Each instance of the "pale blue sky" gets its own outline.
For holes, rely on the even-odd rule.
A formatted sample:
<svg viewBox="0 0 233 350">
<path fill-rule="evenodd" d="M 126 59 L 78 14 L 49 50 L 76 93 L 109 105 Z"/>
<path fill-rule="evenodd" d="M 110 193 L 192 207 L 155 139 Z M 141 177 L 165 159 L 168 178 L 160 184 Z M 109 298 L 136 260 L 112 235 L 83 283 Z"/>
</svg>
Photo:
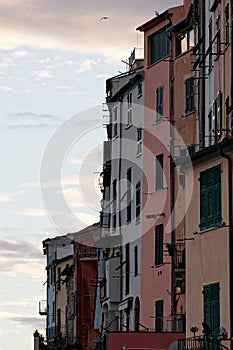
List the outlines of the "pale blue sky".
<svg viewBox="0 0 233 350">
<path fill-rule="evenodd" d="M 138 34 L 134 28 L 155 16 L 154 12 L 182 3 L 178 0 L 166 1 L 121 1 L 60 0 L 56 1 L 48 0 L 0 0 L 0 123 L 1 178 L 0 187 L 0 259 L 1 263 L 0 312 L 0 350 L 13 350 L 17 345 L 17 350 L 33 349 L 32 333 L 37 328 L 42 329 L 45 325 L 44 318 L 38 315 L 38 301 L 45 298 L 45 290 L 43 284 L 46 278 L 44 269 L 45 261 L 42 254 L 41 243 L 43 239 L 59 234 L 58 225 L 64 231 L 77 230 L 98 220 L 99 193 L 95 185 L 101 166 L 101 142 L 105 135 L 101 106 L 105 98 L 105 79 L 127 69 L 121 60 L 126 60 L 134 46 L 142 47 L 142 34 Z M 72 213 L 77 215 L 77 221 L 69 219 L 70 212 L 62 212 L 62 206 L 48 204 L 52 220 L 47 215 L 41 197 L 40 175 L 42 157 L 50 152 L 49 140 L 57 144 L 56 155 L 63 151 L 58 130 L 64 130 L 64 125 L 72 131 L 77 130 L 77 139 L 67 154 L 58 178 L 47 177 L 51 180 L 41 186 L 55 199 L 61 195 L 57 180 L 62 179 L 63 194 Z M 102 21 L 98 20 L 103 16 L 109 16 L 110 20 Z M 47 166 L 50 171 L 52 162 Z M 61 222 L 61 217 L 67 218 Z M 92 183 L 88 192 L 88 185 Z"/>
</svg>

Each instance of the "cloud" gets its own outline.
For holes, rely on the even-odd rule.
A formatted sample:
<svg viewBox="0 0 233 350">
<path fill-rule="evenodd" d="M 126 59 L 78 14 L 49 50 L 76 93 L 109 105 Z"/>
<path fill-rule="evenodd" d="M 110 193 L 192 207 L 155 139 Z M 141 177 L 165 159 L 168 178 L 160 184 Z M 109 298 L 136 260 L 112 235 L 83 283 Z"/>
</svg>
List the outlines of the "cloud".
<svg viewBox="0 0 233 350">
<path fill-rule="evenodd" d="M 11 239 L 0 240 L 0 262 L 1 266 L 0 275 L 15 276 L 23 275 L 27 275 L 31 280 L 43 280 L 44 276 L 44 258 L 42 252 L 34 242 L 27 240 L 15 240 Z"/>
<path fill-rule="evenodd" d="M 20 307 L 24 308 L 33 306 L 38 302 L 44 298 L 44 296 L 33 296 L 29 299 L 25 298 L 26 299 L 14 300 L 9 300 L 0 302 L 0 306 L 3 307 Z M 24 287 L 25 289 L 25 286 Z"/>
<path fill-rule="evenodd" d="M 40 317 L 28 316 L 22 315 L 20 314 L 3 311 L 0 311 L 0 318 L 8 320 L 22 326 L 28 326 L 33 329 L 38 328 L 44 328 L 44 319 Z"/>
<path fill-rule="evenodd" d="M 13 87 L 10 86 L 0 85 L 0 92 L 6 93 L 13 92 L 14 91 Z"/>
<path fill-rule="evenodd" d="M 84 60 L 80 65 L 79 68 L 75 70 L 76 71 L 74 72 L 78 74 L 86 72 L 92 69 L 93 69 L 93 68 L 96 63 L 95 61 L 88 59 Z"/>
<path fill-rule="evenodd" d="M 33 72 L 33 76 L 35 76 L 36 80 L 51 79 L 53 76 L 51 71 L 47 70 L 38 70 Z"/>
<path fill-rule="evenodd" d="M 14 256 L 19 257 L 22 252 L 23 254 L 23 258 L 26 259 L 39 260 L 43 258 L 43 255 L 40 249 L 33 243 L 29 241 L 21 240 L 16 241 L 4 240 L 0 240 L 0 248 L 1 254 L 11 254 L 11 256 Z"/>
<path fill-rule="evenodd" d="M 0 194 L 0 203 L 11 202 L 15 200 L 15 198 L 23 194 L 25 192 L 22 190 L 20 191 L 19 191 L 12 193 Z"/>
<path fill-rule="evenodd" d="M 137 46 L 138 36 L 136 33 L 135 28 L 146 21 L 154 17 L 155 10 L 161 11 L 167 8 L 181 3 L 181 0 L 170 0 L 159 2 L 155 5 L 151 0 L 139 1 L 110 1 L 102 0 L 95 2 L 89 0 L 82 2 L 71 0 L 55 2 L 52 0 L 31 0 L 30 5 L 25 8 L 22 0 L 14 1 L 14 6 L 2 0 L 0 6 L 0 13 L 2 13 L 0 28 L 2 33 L 0 43 L 1 47 L 9 47 L 30 46 L 44 48 L 49 48 L 82 52 L 99 53 L 117 60 L 127 57 L 133 46 Z M 111 21 L 98 21 L 103 16 L 111 17 Z"/>
<path fill-rule="evenodd" d="M 25 208 L 19 207 L 21 208 L 11 208 L 6 211 L 14 215 L 19 215 L 31 217 L 43 217 L 49 215 L 57 215 L 62 214 L 57 211 L 48 209 L 45 211 L 44 209 L 32 208 Z"/>
<path fill-rule="evenodd" d="M 28 51 L 21 49 L 22 50 L 17 50 L 13 52 L 12 51 L 12 56 L 15 58 L 20 58 L 24 57 L 23 58 L 30 55 Z"/>
<path fill-rule="evenodd" d="M 4 93 L 12 93 L 21 95 L 23 94 L 27 94 L 31 92 L 32 90 L 32 88 L 22 89 L 16 89 L 10 86 L 2 85 L 0 85 L 0 94 L 1 92 Z"/>
<path fill-rule="evenodd" d="M 80 96 L 84 95 L 87 93 L 80 91 L 63 91 L 59 93 L 59 95 L 66 96 L 77 96 L 75 95 Z"/>
<path fill-rule="evenodd" d="M 13 129 L 22 128 L 32 128 L 51 127 L 55 127 L 59 126 L 62 122 L 62 121 L 61 117 L 55 115 L 44 113 L 46 114 L 39 114 L 31 112 L 24 112 L 22 113 L 11 113 L 6 115 L 5 122 L 7 124 L 8 128 L 15 128 Z"/>
</svg>

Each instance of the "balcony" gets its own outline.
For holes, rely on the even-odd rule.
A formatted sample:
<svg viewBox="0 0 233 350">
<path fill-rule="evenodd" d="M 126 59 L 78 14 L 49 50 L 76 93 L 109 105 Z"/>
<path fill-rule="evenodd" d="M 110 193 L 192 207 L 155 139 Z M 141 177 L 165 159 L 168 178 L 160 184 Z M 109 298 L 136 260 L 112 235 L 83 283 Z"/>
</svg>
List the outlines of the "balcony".
<svg viewBox="0 0 233 350">
<path fill-rule="evenodd" d="M 158 332 L 170 332 L 174 333 L 185 332 L 185 324 L 186 326 L 185 318 L 185 314 L 176 314 L 166 317 L 161 317 L 156 318 L 156 327 L 155 331 Z"/>
<path fill-rule="evenodd" d="M 47 301 L 45 300 L 41 300 L 39 303 L 39 314 L 42 315 L 47 315 Z"/>
<path fill-rule="evenodd" d="M 190 337 L 192 338 L 180 339 L 178 341 L 178 350 L 201 350 L 205 348 L 204 346 L 204 344 L 205 346 L 203 337 Z"/>
<path fill-rule="evenodd" d="M 175 270 L 184 270 L 185 268 L 185 244 L 179 243 L 181 244 L 176 244 L 175 247 L 174 256 L 175 254 Z"/>
</svg>

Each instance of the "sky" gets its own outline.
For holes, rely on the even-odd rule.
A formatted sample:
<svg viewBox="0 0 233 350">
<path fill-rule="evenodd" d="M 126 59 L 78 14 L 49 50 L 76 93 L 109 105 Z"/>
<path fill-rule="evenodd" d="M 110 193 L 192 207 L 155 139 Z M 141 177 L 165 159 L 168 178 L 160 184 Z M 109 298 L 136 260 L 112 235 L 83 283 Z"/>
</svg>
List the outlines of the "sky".
<svg viewBox="0 0 233 350">
<path fill-rule="evenodd" d="M 126 71 L 127 66 L 122 61 L 126 61 L 134 47 L 142 48 L 143 44 L 143 33 L 137 33 L 136 27 L 153 18 L 155 11 L 161 12 L 169 7 L 182 4 L 179 0 L 163 1 L 139 0 L 101 0 L 97 1 L 83 0 L 0 0 L 0 143 L 1 165 L 0 200 L 0 278 L 0 350 L 11 350 L 17 346 L 17 350 L 33 349 L 33 333 L 37 328 L 41 333 L 45 327 L 45 317 L 38 315 L 38 301 L 45 298 L 45 258 L 42 253 L 42 241 L 47 238 L 76 231 L 99 220 L 100 195 L 98 179 L 102 164 L 102 141 L 105 137 L 106 113 L 102 111 L 102 104 L 105 100 L 105 79 Z M 109 18 L 100 20 L 104 16 Z"/>
</svg>

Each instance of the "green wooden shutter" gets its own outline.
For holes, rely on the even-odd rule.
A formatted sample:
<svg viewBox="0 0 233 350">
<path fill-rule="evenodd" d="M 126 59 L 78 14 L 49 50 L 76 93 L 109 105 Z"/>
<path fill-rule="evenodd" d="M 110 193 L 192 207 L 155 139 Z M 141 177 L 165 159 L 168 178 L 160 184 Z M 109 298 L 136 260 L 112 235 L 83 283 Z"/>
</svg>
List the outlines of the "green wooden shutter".
<svg viewBox="0 0 233 350">
<path fill-rule="evenodd" d="M 208 285 L 204 285 L 203 295 L 204 297 L 204 322 L 208 324 L 211 329 L 211 333 L 212 332 L 211 323 L 212 323 L 211 318 L 211 286 L 209 283 Z"/>
<path fill-rule="evenodd" d="M 221 167 L 220 165 L 215 167 L 214 182 L 214 194 L 215 212 L 215 223 L 214 221 L 215 226 L 219 226 L 220 225 L 222 220 L 221 209 Z"/>
<path fill-rule="evenodd" d="M 161 154 L 156 157 L 156 190 L 160 190 L 163 189 L 163 154 Z"/>
<path fill-rule="evenodd" d="M 207 187 L 207 179 L 206 172 L 201 172 L 200 175 L 200 227 L 201 231 L 207 229 L 207 211 L 208 206 Z"/>
<path fill-rule="evenodd" d="M 200 173 L 200 227 L 201 231 L 213 227 L 218 227 L 221 223 L 222 219 L 221 212 L 221 165 L 217 165 Z"/>
<path fill-rule="evenodd" d="M 211 336 L 217 340 L 218 334 L 219 336 L 220 316 L 220 308 L 219 291 L 220 289 L 218 281 L 217 283 L 207 284 L 209 285 L 204 285 L 203 294 L 204 300 L 203 298 L 204 308 L 204 322 L 208 324 L 211 330 Z M 205 349 L 211 349 L 215 350 L 218 349 L 218 344 L 211 343 L 206 343 L 205 345 Z"/>
</svg>

